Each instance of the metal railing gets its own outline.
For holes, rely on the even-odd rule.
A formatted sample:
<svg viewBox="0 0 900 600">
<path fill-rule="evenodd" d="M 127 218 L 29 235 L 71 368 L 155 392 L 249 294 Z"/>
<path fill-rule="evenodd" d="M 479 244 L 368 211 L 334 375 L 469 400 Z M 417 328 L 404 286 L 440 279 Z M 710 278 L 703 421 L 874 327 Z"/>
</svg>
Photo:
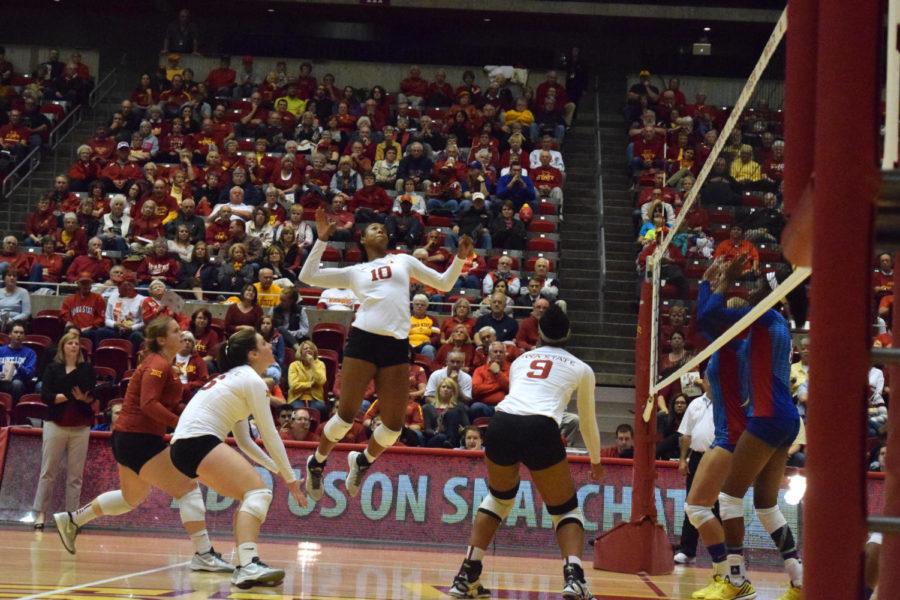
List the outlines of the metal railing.
<svg viewBox="0 0 900 600">
<path fill-rule="evenodd" d="M 596 171 L 597 202 L 598 220 L 600 229 L 599 236 L 598 252 L 600 265 L 600 283 L 598 296 L 601 323 L 604 318 L 604 306 L 607 272 L 606 249 L 605 202 L 603 190 L 602 161 L 602 150 L 600 126 L 600 104 L 599 99 L 600 83 L 599 76 L 594 79 L 594 116 L 596 163 L 595 167 Z"/>
<path fill-rule="evenodd" d="M 2 186 L 2 198 L 6 199 L 27 180 L 30 182 L 29 176 L 36 170 L 40 163 L 41 147 L 39 146 L 34 148 L 5 176 Z"/>
<path fill-rule="evenodd" d="M 91 108 L 96 107 L 114 88 L 117 83 L 118 74 L 115 68 L 102 79 L 98 82 L 90 93 L 88 99 L 88 103 Z"/>
</svg>

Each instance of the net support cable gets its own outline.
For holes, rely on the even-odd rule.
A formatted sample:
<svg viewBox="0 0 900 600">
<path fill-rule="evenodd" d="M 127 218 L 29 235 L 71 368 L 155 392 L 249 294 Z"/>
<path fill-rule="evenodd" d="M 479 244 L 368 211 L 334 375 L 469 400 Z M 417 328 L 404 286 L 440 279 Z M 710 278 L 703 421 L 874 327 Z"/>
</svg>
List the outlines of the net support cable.
<svg viewBox="0 0 900 600">
<path fill-rule="evenodd" d="M 652 257 L 652 312 L 650 334 L 650 386 L 651 394 L 644 412 L 644 420 L 648 422 L 652 411 L 652 401 L 657 391 L 666 385 L 657 384 L 658 377 L 659 307 L 662 259 L 674 237 L 681 228 L 711 170 L 716 159 L 726 144 L 731 133 L 743 113 L 771 59 L 781 43 L 787 30 L 787 9 L 784 9 L 769 38 L 755 66 L 747 80 L 706 161 L 700 171 L 693 186 L 668 234 L 663 237 Z M 667 386 L 674 379 L 670 375 L 665 381 Z M 689 369 L 682 368 L 679 373 L 686 371 Z"/>
</svg>

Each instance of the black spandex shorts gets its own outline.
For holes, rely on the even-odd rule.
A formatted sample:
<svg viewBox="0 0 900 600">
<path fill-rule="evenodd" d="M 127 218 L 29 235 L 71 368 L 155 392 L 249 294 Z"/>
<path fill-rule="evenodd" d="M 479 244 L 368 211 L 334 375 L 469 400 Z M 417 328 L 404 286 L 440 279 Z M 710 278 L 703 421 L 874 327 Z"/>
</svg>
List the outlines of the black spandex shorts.
<svg viewBox="0 0 900 600">
<path fill-rule="evenodd" d="M 172 462 L 176 469 L 191 479 L 198 477 L 197 469 L 205 457 L 217 446 L 223 441 L 213 435 L 204 435 L 197 437 L 179 439 L 172 443 L 171 450 L 171 456 Z"/>
<path fill-rule="evenodd" d="M 410 348 L 408 339 L 399 339 L 388 336 L 377 335 L 351 326 L 344 352 L 344 356 L 369 362 L 381 368 L 404 364 L 408 364 L 410 360 Z"/>
<path fill-rule="evenodd" d="M 139 474 L 144 465 L 165 449 L 167 445 L 163 437 L 151 434 L 113 431 L 111 438 L 112 451 L 114 458 L 117 463 L 126 467 Z"/>
<path fill-rule="evenodd" d="M 522 462 L 531 471 L 545 469 L 566 460 L 566 453 L 559 428 L 555 420 L 549 417 L 540 415 L 514 415 L 498 411 L 491 419 L 485 437 L 486 441 L 485 452 L 488 459 L 501 466 L 511 466 Z"/>
</svg>

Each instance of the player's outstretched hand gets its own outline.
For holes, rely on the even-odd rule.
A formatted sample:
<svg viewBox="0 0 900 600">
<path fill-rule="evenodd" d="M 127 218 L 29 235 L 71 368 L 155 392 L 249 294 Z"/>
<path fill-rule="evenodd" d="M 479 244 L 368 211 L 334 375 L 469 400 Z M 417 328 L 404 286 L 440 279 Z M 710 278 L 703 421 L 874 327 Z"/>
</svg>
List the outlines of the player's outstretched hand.
<svg viewBox="0 0 900 600">
<path fill-rule="evenodd" d="M 601 462 L 596 464 L 592 463 L 590 469 L 590 477 L 592 481 L 602 481 L 604 473 L 604 468 Z"/>
<path fill-rule="evenodd" d="M 299 479 L 287 484 L 290 493 L 301 507 L 306 507 L 308 503 L 307 497 L 303 489 L 304 479 Z"/>
<path fill-rule="evenodd" d="M 462 259 L 468 258 L 471 254 L 474 248 L 474 243 L 471 237 L 467 235 L 463 235 L 459 240 L 458 247 L 458 251 L 457 256 Z"/>
<path fill-rule="evenodd" d="M 337 226 L 333 223 L 329 222 L 325 209 L 322 206 L 316 209 L 315 215 L 317 235 L 318 239 L 322 241 L 328 241 L 335 230 Z"/>
</svg>

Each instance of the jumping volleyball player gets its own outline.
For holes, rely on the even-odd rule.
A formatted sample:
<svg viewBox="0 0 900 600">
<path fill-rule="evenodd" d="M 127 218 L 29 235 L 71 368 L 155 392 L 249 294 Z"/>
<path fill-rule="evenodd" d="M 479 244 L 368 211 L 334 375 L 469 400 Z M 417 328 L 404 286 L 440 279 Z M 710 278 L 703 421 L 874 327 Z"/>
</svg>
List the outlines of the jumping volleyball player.
<svg viewBox="0 0 900 600">
<path fill-rule="evenodd" d="M 348 456 L 349 472 L 346 479 L 347 493 L 356 496 L 365 472 L 381 453 L 396 442 L 402 431 L 408 397 L 409 332 L 410 322 L 409 287 L 411 277 L 440 291 L 449 291 L 458 278 L 465 260 L 474 246 L 470 237 L 464 235 L 460 240 L 457 255 L 445 273 L 438 273 L 411 256 L 404 254 L 387 254 L 388 235 L 384 226 L 378 223 L 369 224 L 363 231 L 361 242 L 369 261 L 351 267 L 320 269 L 320 261 L 335 227 L 328 219 L 324 209 L 316 210 L 317 241 L 313 246 L 298 278 L 310 286 L 348 288 L 362 301 L 349 334 L 342 364 L 342 390 L 338 410 L 324 426 L 324 434 L 315 453 L 307 461 L 306 491 L 317 502 L 323 495 L 322 475 L 329 453 L 351 428 L 369 382 L 374 379 L 380 405 L 382 422 L 374 431 L 364 452 L 350 452 Z"/>
<path fill-rule="evenodd" d="M 270 409 L 267 388 L 262 376 L 275 360 L 269 343 L 256 330 L 244 329 L 232 335 L 220 346 L 217 363 L 226 372 L 211 380 L 197 392 L 182 414 L 172 438 L 171 457 L 173 465 L 187 477 L 196 478 L 220 494 L 241 501 L 240 507 L 235 518 L 234 531 L 239 563 L 232 575 L 231 582 L 242 590 L 258 585 L 278 585 L 286 575 L 283 570 L 269 567 L 258 558 L 256 541 L 272 500 L 272 493 L 252 465 L 235 450 L 223 442 L 231 431 L 239 448 L 257 463 L 283 478 L 290 493 L 301 506 L 306 506 L 307 500 L 290 464 L 282 441 L 274 424 Z M 265 446 L 275 459 L 269 457 L 252 439 L 248 419 L 252 415 Z"/>
<path fill-rule="evenodd" d="M 787 321 L 775 310 L 771 308 L 750 325 L 745 367 L 738 373 L 747 388 L 746 424 L 735 445 L 729 470 L 719 496 L 722 527 L 716 523 L 710 528 L 724 528 L 727 551 L 727 574 L 719 579 L 717 586 L 699 596 L 707 600 L 748 600 L 756 598 L 756 592 L 746 576 L 743 554 L 744 524 L 743 498 L 750 486 L 754 486 L 754 505 L 758 519 L 772 538 L 784 561 L 785 569 L 790 579 L 790 586 L 780 600 L 802 600 L 802 567 L 793 534 L 777 503 L 778 493 L 786 465 L 788 449 L 796 437 L 800 426 L 799 415 L 790 393 L 789 373 L 792 342 Z M 710 294 L 710 284 L 705 280 L 701 285 L 702 298 L 698 301 L 698 319 L 703 329 L 721 331 L 739 320 L 750 311 L 750 307 L 726 308 L 725 292 L 743 271 L 748 257 L 740 256 L 730 264 L 718 269 L 716 287 Z"/>
<path fill-rule="evenodd" d="M 231 572 L 234 568 L 215 552 L 210 542 L 205 523 L 205 507 L 200 489 L 196 482 L 178 471 L 172 464 L 169 448 L 164 439 L 167 427 L 175 427 L 179 417 L 172 412 L 181 400 L 182 385 L 178 376 L 172 369 L 172 362 L 181 344 L 181 333 L 178 323 L 170 317 L 160 317 L 150 322 L 145 329 L 150 352 L 134 372 L 125 394 L 122 410 L 113 428 L 111 447 L 117 464 L 121 489 L 104 493 L 74 512 L 64 512 L 53 515 L 60 538 L 67 551 L 75 554 L 75 541 L 81 527 L 100 516 L 115 516 L 130 512 L 145 500 L 152 485 L 176 499 L 181 519 L 193 542 L 195 553 L 191 561 L 191 569 L 197 571 Z"/>
<path fill-rule="evenodd" d="M 478 510 L 465 558 L 448 594 L 457 598 L 489 598 L 491 593 L 479 583 L 484 553 L 499 527 L 513 508 L 519 485 L 519 464 L 527 467 L 552 519 L 564 563 L 565 586 L 562 595 L 565 600 L 587 600 L 592 598 L 584 573 L 580 557 L 584 547 L 583 515 L 579 506 L 573 480 L 566 461 L 566 453 L 559 431 L 562 415 L 573 393 L 577 393 L 577 403 L 582 433 L 591 461 L 591 480 L 600 481 L 603 473 L 600 457 L 600 437 L 595 418 L 594 403 L 595 376 L 592 369 L 563 348 L 570 334 L 568 317 L 557 305 L 547 309 L 539 322 L 541 346 L 518 357 L 510 366 L 510 393 L 499 403 L 488 427 L 485 458 L 488 474 L 488 492 Z"/>
</svg>

